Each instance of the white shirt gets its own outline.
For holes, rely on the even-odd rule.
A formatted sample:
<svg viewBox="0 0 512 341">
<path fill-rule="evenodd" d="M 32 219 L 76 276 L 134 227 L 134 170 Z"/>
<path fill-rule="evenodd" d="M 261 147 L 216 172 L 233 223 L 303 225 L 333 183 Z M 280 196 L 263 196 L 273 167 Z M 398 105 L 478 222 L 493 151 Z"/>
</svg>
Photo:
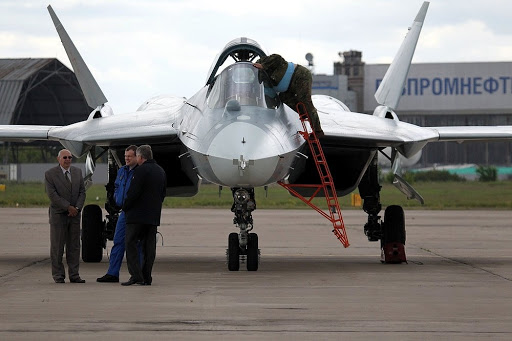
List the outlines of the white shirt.
<svg viewBox="0 0 512 341">
<path fill-rule="evenodd" d="M 62 171 L 64 176 L 66 176 L 66 172 L 68 172 L 68 177 L 71 183 L 71 174 L 69 168 L 68 170 L 64 169 L 61 165 L 60 167 Z"/>
</svg>

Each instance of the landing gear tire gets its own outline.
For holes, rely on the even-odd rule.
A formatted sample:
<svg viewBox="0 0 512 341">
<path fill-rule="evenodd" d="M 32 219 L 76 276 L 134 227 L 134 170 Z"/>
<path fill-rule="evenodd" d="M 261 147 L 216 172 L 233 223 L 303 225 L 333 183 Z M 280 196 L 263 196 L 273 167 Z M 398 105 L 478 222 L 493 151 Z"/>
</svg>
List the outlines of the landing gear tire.
<svg viewBox="0 0 512 341">
<path fill-rule="evenodd" d="M 381 252 L 381 263 L 394 264 L 407 263 L 405 251 L 405 240 L 406 240 L 404 212 L 401 206 L 392 205 L 386 208 L 384 218 L 382 225 Z"/>
<path fill-rule="evenodd" d="M 239 271 L 240 261 L 240 251 L 238 235 L 237 233 L 230 233 L 228 239 L 228 270 L 231 271 Z"/>
<path fill-rule="evenodd" d="M 247 270 L 250 271 L 257 271 L 258 269 L 259 258 L 258 251 L 259 251 L 258 246 L 258 235 L 254 233 L 250 233 L 248 236 L 247 251 Z"/>
<path fill-rule="evenodd" d="M 103 232 L 104 224 L 102 218 L 102 211 L 99 205 L 88 205 L 84 207 L 82 214 L 82 260 L 85 262 L 99 262 L 102 260 L 103 252 Z"/>
<path fill-rule="evenodd" d="M 405 224 L 404 212 L 402 207 L 397 205 L 387 206 L 384 216 L 383 233 L 382 243 L 397 242 L 403 244 L 405 244 L 406 239 Z"/>
</svg>

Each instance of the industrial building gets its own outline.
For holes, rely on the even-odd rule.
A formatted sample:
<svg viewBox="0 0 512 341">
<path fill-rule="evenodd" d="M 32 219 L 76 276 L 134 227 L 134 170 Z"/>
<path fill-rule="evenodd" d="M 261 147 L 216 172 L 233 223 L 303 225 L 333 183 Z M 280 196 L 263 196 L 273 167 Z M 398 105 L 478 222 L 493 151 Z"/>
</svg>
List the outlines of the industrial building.
<svg viewBox="0 0 512 341">
<path fill-rule="evenodd" d="M 473 63 L 432 63 L 412 64 L 409 73 L 399 105 L 395 111 L 400 120 L 422 126 L 508 125 L 512 125 L 512 62 L 475 62 Z M 347 51 L 339 54 L 342 60 L 333 64 L 333 75 L 313 75 L 313 93 L 328 95 L 342 100 L 352 111 L 371 114 L 377 105 L 374 95 L 388 68 L 389 64 L 364 64 L 361 51 Z M 424 167 L 439 164 L 457 164 L 472 163 L 480 165 L 511 165 L 512 142 L 466 142 L 461 144 L 454 142 L 429 143 L 424 149 L 418 165 Z"/>
</svg>

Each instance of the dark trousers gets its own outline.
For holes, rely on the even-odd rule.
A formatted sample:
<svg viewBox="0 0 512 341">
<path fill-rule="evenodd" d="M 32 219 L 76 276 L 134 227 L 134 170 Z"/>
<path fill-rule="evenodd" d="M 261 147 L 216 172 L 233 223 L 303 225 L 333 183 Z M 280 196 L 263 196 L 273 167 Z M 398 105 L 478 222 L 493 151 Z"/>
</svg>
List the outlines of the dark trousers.
<svg viewBox="0 0 512 341">
<path fill-rule="evenodd" d="M 80 215 L 74 217 L 70 217 L 66 214 L 58 214 L 54 213 L 50 215 L 50 254 L 52 269 L 52 276 L 54 280 L 65 278 L 65 269 L 63 263 L 64 248 L 66 255 L 66 259 L 68 267 L 68 275 L 70 279 L 77 279 L 79 276 L 80 240 Z"/>
<path fill-rule="evenodd" d="M 156 238 L 157 226 L 142 224 L 126 224 L 126 231 L 125 243 L 126 247 L 126 255 L 128 270 L 133 280 L 150 284 L 152 283 L 152 278 L 151 274 L 156 255 Z M 137 243 L 139 239 L 142 246 L 143 258 L 143 264 L 141 268 Z"/>
<path fill-rule="evenodd" d="M 126 224 L 125 213 L 122 211 L 119 216 L 117 222 L 114 236 L 113 240 L 114 244 L 111 249 L 109 264 L 107 274 L 117 277 L 119 277 L 120 269 L 121 268 L 125 253 L 125 245 L 126 247 L 125 238 Z M 142 247 L 139 243 L 138 249 L 140 261 L 142 267 L 143 261 Z"/>
</svg>

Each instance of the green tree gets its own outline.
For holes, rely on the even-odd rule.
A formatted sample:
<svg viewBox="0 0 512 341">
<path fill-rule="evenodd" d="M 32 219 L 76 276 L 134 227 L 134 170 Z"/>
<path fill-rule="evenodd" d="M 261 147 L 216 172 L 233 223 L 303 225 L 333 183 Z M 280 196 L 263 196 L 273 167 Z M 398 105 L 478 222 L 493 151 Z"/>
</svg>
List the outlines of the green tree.
<svg viewBox="0 0 512 341">
<path fill-rule="evenodd" d="M 476 170 L 479 176 L 479 181 L 488 182 L 496 181 L 497 179 L 497 168 L 493 166 L 479 166 Z"/>
</svg>

